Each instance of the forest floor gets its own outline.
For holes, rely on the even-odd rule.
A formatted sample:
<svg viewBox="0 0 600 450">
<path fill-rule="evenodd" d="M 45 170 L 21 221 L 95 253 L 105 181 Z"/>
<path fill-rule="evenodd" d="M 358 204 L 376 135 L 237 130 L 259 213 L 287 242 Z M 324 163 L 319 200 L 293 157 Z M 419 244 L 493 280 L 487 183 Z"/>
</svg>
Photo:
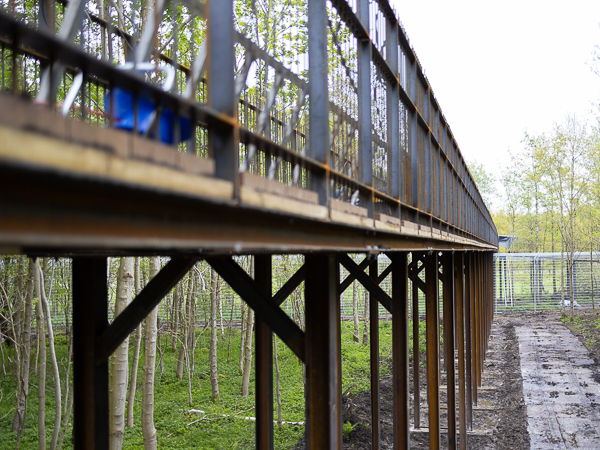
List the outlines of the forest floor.
<svg viewBox="0 0 600 450">
<path fill-rule="evenodd" d="M 573 321 L 568 317 L 558 311 L 496 315 L 491 332 L 477 405 L 473 409 L 473 431 L 467 433 L 467 447 L 471 449 L 506 449 L 523 450 L 531 448 L 599 448 L 600 432 L 596 429 L 600 412 L 600 400 L 595 401 L 599 389 L 595 382 L 600 382 L 600 315 L 587 310 L 577 310 Z M 365 391 L 348 399 L 352 429 L 344 441 L 344 448 L 363 449 L 371 448 L 371 408 L 370 391 Z M 391 377 L 381 377 L 381 448 L 392 448 L 392 403 Z M 427 428 L 427 406 L 425 366 L 422 361 L 421 380 L 421 427 Z M 426 430 L 420 431 L 411 429 L 411 449 L 429 448 L 429 437 Z M 446 392 L 441 390 L 441 447 L 447 447 L 447 417 L 445 408 Z M 529 335 L 535 334 L 538 345 L 533 351 L 526 345 Z M 557 367 L 559 358 L 565 364 L 572 364 L 568 374 Z M 411 382 L 411 428 L 413 424 L 412 412 L 414 395 Z M 558 377 L 557 381 L 547 380 L 542 376 Z M 534 365 L 530 360 L 534 354 Z M 445 385 L 445 375 L 441 383 Z M 561 380 L 566 374 L 568 379 Z"/>
</svg>

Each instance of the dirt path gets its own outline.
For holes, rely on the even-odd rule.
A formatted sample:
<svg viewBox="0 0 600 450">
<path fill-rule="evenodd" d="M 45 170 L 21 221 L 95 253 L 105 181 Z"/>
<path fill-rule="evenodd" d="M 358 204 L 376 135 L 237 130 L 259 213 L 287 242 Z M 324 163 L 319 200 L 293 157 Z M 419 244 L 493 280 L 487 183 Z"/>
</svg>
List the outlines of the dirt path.
<svg viewBox="0 0 600 450">
<path fill-rule="evenodd" d="M 600 449 L 600 409 L 599 400 L 600 386 L 595 380 L 591 368 L 594 363 L 587 350 L 580 342 L 557 318 L 534 316 L 524 316 L 515 321 L 515 331 L 518 337 L 524 396 L 527 407 L 527 419 L 532 449 Z"/>
</svg>

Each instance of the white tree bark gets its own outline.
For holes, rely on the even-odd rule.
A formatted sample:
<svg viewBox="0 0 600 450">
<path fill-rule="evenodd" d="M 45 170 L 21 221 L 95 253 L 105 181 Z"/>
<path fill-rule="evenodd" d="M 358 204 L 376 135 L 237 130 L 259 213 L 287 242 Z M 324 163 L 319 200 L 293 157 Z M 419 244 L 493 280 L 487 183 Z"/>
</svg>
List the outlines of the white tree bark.
<svg viewBox="0 0 600 450">
<path fill-rule="evenodd" d="M 119 346 L 112 356 L 110 366 L 109 405 L 110 416 L 109 421 L 109 449 L 114 450 L 119 450 L 122 448 L 125 422 L 125 401 L 127 392 L 128 370 L 128 358 L 129 338 L 126 338 Z M 121 257 L 118 273 L 115 304 L 115 318 L 126 308 L 130 301 L 132 292 L 134 276 L 133 275 L 133 257 Z"/>
<path fill-rule="evenodd" d="M 34 290 L 36 323 L 38 354 L 38 432 L 38 448 L 41 450 L 46 450 L 45 408 L 45 400 L 46 368 L 47 358 L 45 334 L 44 321 L 44 312 L 40 300 L 40 277 L 43 276 L 38 260 L 36 260 L 34 269 L 37 274 Z"/>
<path fill-rule="evenodd" d="M 154 380 L 156 355 L 158 306 L 146 317 L 145 336 L 145 349 L 144 372 L 143 388 L 142 409 L 142 430 L 145 450 L 157 450 L 157 436 L 154 424 Z M 150 280 L 158 273 L 159 267 L 159 257 L 152 257 L 150 260 Z"/>
<path fill-rule="evenodd" d="M 217 332 L 217 311 L 218 307 L 217 302 L 217 274 L 215 270 L 211 268 L 211 308 L 210 312 L 211 334 L 209 358 L 210 368 L 210 375 L 212 391 L 212 398 L 214 402 L 219 396 L 218 374 L 217 367 L 217 345 L 218 341 Z"/>
<path fill-rule="evenodd" d="M 40 298 L 46 320 L 46 324 L 48 335 L 48 342 L 52 368 L 53 370 L 55 397 L 55 416 L 54 427 L 50 446 L 50 450 L 55 450 L 57 447 L 57 442 L 61 424 L 61 414 L 62 410 L 61 397 L 61 386 L 59 370 L 55 349 L 54 338 L 48 299 L 50 298 L 52 291 L 52 281 L 54 277 L 52 275 L 49 289 L 49 293 L 46 297 L 43 273 L 40 268 Z M 53 268 L 52 274 L 54 274 L 54 270 Z"/>
<path fill-rule="evenodd" d="M 359 322 L 358 301 L 358 282 L 355 280 L 353 283 L 353 304 L 352 302 L 354 327 L 353 338 L 355 342 L 360 342 L 360 326 Z"/>
<path fill-rule="evenodd" d="M 127 416 L 126 427 L 134 427 L 134 407 L 137 382 L 137 376 L 142 334 L 142 326 L 140 323 L 136 330 L 136 336 L 133 353 L 131 372 L 129 387 L 129 391 L 127 403 L 127 410 L 126 412 Z M 140 260 L 136 256 L 134 266 L 134 275 L 135 291 L 136 295 L 140 293 L 141 287 Z"/>
<path fill-rule="evenodd" d="M 250 308 L 246 308 L 248 309 L 245 342 L 245 350 L 244 367 L 241 392 L 243 396 L 248 396 L 249 382 L 250 378 L 250 374 L 252 367 L 252 337 L 254 317 L 254 311 Z"/>
<path fill-rule="evenodd" d="M 29 391 L 29 374 L 31 358 L 31 325 L 32 319 L 34 287 L 38 281 L 39 273 L 35 269 L 35 262 L 30 257 L 29 261 L 28 282 L 23 315 L 21 341 L 22 355 L 19 384 L 17 387 L 17 405 L 12 429 L 17 432 L 16 444 L 16 448 L 19 448 L 22 433 L 25 423 L 27 408 L 27 399 Z"/>
</svg>

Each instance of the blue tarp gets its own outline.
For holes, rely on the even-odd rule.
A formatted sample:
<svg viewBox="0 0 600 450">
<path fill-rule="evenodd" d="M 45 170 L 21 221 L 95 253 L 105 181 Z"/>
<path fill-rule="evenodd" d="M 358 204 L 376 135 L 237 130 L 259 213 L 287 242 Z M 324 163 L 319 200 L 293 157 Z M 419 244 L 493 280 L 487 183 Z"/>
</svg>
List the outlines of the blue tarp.
<svg viewBox="0 0 600 450">
<path fill-rule="evenodd" d="M 114 99 L 115 111 L 113 116 L 115 128 L 127 130 L 133 130 L 134 126 L 134 96 L 132 92 L 120 88 L 116 88 L 106 94 L 105 101 L 105 109 L 109 115 L 110 111 L 111 98 L 114 92 L 115 97 Z M 164 107 L 161 112 L 158 127 L 160 134 L 159 138 L 160 142 L 170 145 L 176 144 L 188 140 L 191 135 L 191 122 L 187 117 L 178 116 L 179 130 L 179 137 L 175 143 L 175 117 L 174 112 Z M 155 103 L 148 95 L 140 94 L 138 98 L 138 130 L 140 134 L 146 134 L 151 125 L 156 107 Z M 154 138 L 156 133 L 150 133 L 149 137 Z"/>
</svg>

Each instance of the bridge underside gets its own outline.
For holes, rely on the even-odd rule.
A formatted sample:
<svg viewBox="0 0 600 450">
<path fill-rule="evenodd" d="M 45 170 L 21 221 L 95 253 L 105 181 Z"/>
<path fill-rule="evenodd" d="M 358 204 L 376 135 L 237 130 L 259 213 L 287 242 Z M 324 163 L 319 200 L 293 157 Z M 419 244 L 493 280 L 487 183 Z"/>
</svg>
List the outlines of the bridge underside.
<svg viewBox="0 0 600 450">
<path fill-rule="evenodd" d="M 424 213 L 419 214 L 420 223 L 380 214 L 368 217 L 361 208 L 333 200 L 328 207 L 320 205 L 309 192 L 247 173 L 230 182 L 215 177 L 213 161 L 192 156 L 119 130 L 99 128 L 73 119 L 57 116 L 48 110 L 11 96 L 2 94 L 0 116 L 0 225 L 0 247 L 5 253 L 66 254 L 88 253 L 127 254 L 231 253 L 242 254 L 259 252 L 276 253 L 344 251 L 351 252 L 400 250 L 464 250 L 493 251 L 496 247 L 490 243 L 482 242 Z"/>
</svg>

